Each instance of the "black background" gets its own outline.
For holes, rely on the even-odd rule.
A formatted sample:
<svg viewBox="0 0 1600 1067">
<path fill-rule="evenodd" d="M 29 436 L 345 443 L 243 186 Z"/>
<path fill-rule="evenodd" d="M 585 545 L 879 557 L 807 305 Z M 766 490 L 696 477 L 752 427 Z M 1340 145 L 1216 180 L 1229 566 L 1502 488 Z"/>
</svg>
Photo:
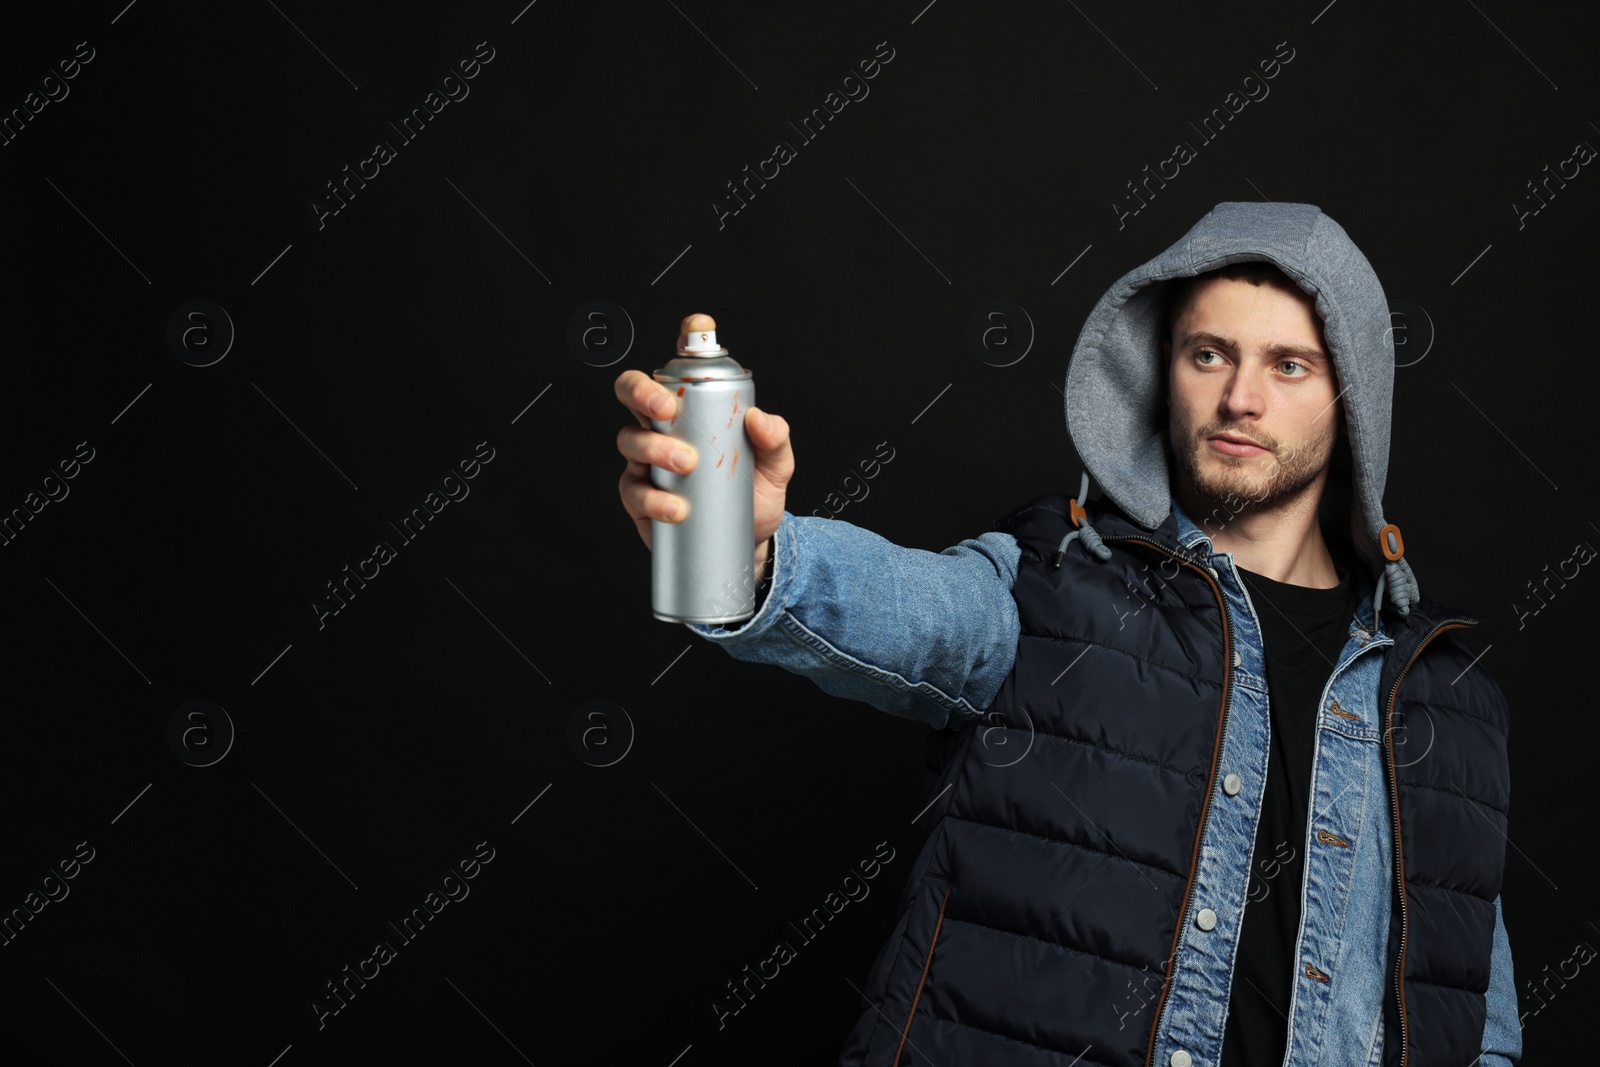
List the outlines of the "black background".
<svg viewBox="0 0 1600 1067">
<path fill-rule="evenodd" d="M 1589 836 L 1595 577 L 1586 568 L 1535 616 L 1512 604 L 1599 530 L 1592 462 L 1597 175 L 1587 165 L 1537 214 L 1520 219 L 1526 181 L 1600 140 L 1592 15 L 1562 4 L 57 4 L 0 28 L 0 109 L 18 108 L 81 40 L 94 49 L 68 94 L 0 147 L 5 196 L 1 510 L 16 509 L 82 440 L 95 454 L 0 552 L 7 619 L 0 910 L 15 907 L 86 840 L 96 857 L 1 950 L 6 1044 L 32 1063 L 831 1063 L 864 1002 L 856 991 L 891 928 L 919 832 L 926 728 L 739 661 L 649 612 L 649 555 L 621 510 L 614 379 L 669 359 L 680 318 L 717 315 L 721 338 L 793 429 L 798 472 L 787 505 L 809 515 L 885 440 L 896 450 L 866 496 L 838 514 L 900 544 L 938 550 L 1037 494 L 1077 490 L 1080 467 L 1061 420 L 1070 345 L 1092 303 L 1117 278 L 1175 240 L 1213 203 L 1267 198 L 1313 202 L 1341 221 L 1407 311 L 1386 503 L 1425 591 L 1484 620 L 1470 636 L 1514 709 L 1511 847 L 1503 896 L 1524 1011 L 1527 982 L 1597 944 Z M 884 841 L 897 851 L 858 901 L 720 1029 L 710 1001 Z M 495 851 L 456 901 L 320 1029 L 310 1003 L 483 840 Z M 483 441 L 495 450 L 460 499 L 320 628 L 312 602 Z M 1553 1063 L 1580 1047 L 1600 976 L 1553 982 L 1525 1021 L 1525 1061 Z M 191 699 L 223 707 L 237 735 L 223 760 L 196 768 L 166 739 L 174 711 Z M 1034 335 L 1026 357 L 985 359 L 966 342 L 969 318 L 987 300 L 1026 309 Z M 580 760 L 567 724 L 591 700 L 627 710 L 627 756 L 607 768 Z M 1286 41 L 1293 61 L 1210 144 L 1190 128 Z M 412 144 L 390 127 L 485 42 L 495 50 Z M 868 94 L 807 144 L 796 124 L 887 42 Z M 321 221 L 310 204 L 383 139 L 397 154 L 340 212 Z M 797 156 L 739 212 L 718 225 L 727 183 L 786 139 Z M 1125 185 L 1188 140 L 1198 158 L 1119 228 Z M 192 299 L 225 308 L 236 335 L 224 359 L 196 367 L 223 332 L 216 319 L 175 349 L 168 323 Z M 576 350 L 568 324 L 587 300 L 616 312 Z"/>
</svg>

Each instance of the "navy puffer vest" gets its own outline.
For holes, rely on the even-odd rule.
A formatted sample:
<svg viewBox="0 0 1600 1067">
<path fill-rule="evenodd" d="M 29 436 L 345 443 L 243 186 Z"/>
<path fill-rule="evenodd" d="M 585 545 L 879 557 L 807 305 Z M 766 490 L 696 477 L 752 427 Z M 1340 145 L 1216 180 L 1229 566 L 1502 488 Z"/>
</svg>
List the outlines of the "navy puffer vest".
<svg viewBox="0 0 1600 1067">
<path fill-rule="evenodd" d="M 993 525 L 1016 536 L 1022 550 L 1014 591 L 1022 625 L 1015 663 L 983 721 L 937 735 L 944 765 L 932 785 L 931 830 L 909 873 L 898 925 L 872 968 L 865 991 L 871 1002 L 845 1044 L 841 1065 L 1017 1065 L 1064 1067 L 1091 1044 L 1079 1067 L 1146 1067 L 1169 984 L 1164 979 L 1148 1025 L 1121 1028 L 1106 1004 L 1124 996 L 1130 978 L 1166 974 L 1186 905 L 1217 763 L 1230 680 L 1231 636 L 1223 595 L 1199 559 L 1177 544 L 1174 515 L 1153 531 L 1134 525 L 1107 500 L 1088 503 L 1088 516 L 1113 555 L 1102 561 L 1075 539 L 1058 570 L 1051 567 L 1058 543 L 1073 529 L 1068 496 L 1052 493 L 1031 501 Z M 1382 622 L 1396 643 L 1384 653 L 1380 699 L 1388 723 L 1424 707 L 1436 730 L 1432 757 L 1398 768 L 1385 730 L 1385 760 L 1398 851 L 1391 925 L 1384 1064 L 1399 1067 L 1461 1067 L 1476 1058 L 1485 1020 L 1496 898 L 1501 888 L 1509 802 L 1506 700 L 1454 631 L 1476 623 L 1423 597 L 1404 617 L 1386 607 Z M 1127 601 L 1131 584 L 1147 603 L 1137 614 L 1113 609 Z M 994 729 L 1012 731 L 1005 745 L 995 745 Z"/>
</svg>

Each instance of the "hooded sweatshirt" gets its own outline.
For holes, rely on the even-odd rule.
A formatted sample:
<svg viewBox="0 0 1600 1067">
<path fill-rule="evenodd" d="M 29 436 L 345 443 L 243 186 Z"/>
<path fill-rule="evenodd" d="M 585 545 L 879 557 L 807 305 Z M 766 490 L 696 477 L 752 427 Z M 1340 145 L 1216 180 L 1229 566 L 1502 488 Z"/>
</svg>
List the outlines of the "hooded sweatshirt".
<svg viewBox="0 0 1600 1067">
<path fill-rule="evenodd" d="M 1310 204 L 1230 202 L 1219 204 L 1164 253 L 1124 275 L 1096 304 L 1079 336 L 1067 374 L 1064 405 L 1068 431 L 1092 481 L 1135 523 L 1154 530 L 1170 512 L 1172 477 L 1164 445 L 1167 418 L 1160 353 L 1167 283 L 1241 261 L 1265 261 L 1276 265 L 1313 299 L 1340 388 L 1354 477 L 1348 525 L 1352 546 L 1376 578 L 1375 611 L 1386 595 L 1401 614 L 1408 613 L 1419 592 L 1396 529 L 1386 529 L 1382 501 L 1387 469 L 1395 357 L 1388 304 L 1374 270 L 1340 225 Z M 1086 524 L 1067 536 L 1062 546 L 1079 534 L 1098 555 L 1096 531 Z"/>
</svg>

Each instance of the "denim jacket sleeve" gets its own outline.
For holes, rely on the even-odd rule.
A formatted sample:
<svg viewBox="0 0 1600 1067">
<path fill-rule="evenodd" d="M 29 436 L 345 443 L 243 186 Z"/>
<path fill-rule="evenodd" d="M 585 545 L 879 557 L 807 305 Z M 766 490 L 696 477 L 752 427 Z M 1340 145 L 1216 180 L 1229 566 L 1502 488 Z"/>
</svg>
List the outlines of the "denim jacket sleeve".
<svg viewBox="0 0 1600 1067">
<path fill-rule="evenodd" d="M 1508 1067 L 1520 1060 L 1522 1049 L 1522 1025 L 1519 1015 L 1512 959 L 1508 936 L 1503 922 L 1501 900 L 1498 895 L 1495 900 L 1496 919 L 1493 940 L 1489 986 L 1486 993 L 1487 1015 L 1478 1063 L 1486 1067 Z"/>
<path fill-rule="evenodd" d="M 939 552 L 901 547 L 866 529 L 841 520 L 795 515 L 785 510 L 774 543 L 772 578 L 755 616 L 731 630 L 719 625 L 685 623 L 690 629 L 725 648 L 735 659 L 775 665 L 807 678 L 831 695 L 864 702 L 885 712 L 941 728 L 957 728 L 983 715 L 1014 663 L 1021 623 L 1011 591 L 1021 551 L 1012 535 L 994 530 Z"/>
</svg>

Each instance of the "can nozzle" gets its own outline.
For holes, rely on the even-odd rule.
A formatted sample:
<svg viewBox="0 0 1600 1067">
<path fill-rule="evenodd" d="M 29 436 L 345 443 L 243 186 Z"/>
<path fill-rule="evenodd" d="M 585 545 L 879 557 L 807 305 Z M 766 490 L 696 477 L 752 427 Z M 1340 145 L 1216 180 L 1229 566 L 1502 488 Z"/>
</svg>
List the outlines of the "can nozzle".
<svg viewBox="0 0 1600 1067">
<path fill-rule="evenodd" d="M 726 354 L 726 350 L 722 348 L 717 340 L 715 328 L 709 330 L 693 331 L 688 334 L 684 347 L 679 350 L 683 353 L 694 355 L 717 355 Z"/>
</svg>

